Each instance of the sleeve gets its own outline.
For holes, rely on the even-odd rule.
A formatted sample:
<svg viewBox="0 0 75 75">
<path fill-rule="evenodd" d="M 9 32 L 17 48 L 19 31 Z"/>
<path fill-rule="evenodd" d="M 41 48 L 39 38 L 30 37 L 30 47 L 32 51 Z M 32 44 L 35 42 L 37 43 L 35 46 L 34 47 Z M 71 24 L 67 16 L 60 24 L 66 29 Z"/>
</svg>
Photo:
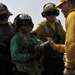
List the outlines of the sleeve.
<svg viewBox="0 0 75 75">
<path fill-rule="evenodd" d="M 54 50 L 56 50 L 62 53 L 65 53 L 66 51 L 65 45 L 61 44 L 54 44 L 53 46 Z"/>
<path fill-rule="evenodd" d="M 42 42 L 39 38 L 35 37 L 36 43 L 38 45 L 35 45 L 35 51 L 44 51 L 44 49 L 43 40 Z"/>
<path fill-rule="evenodd" d="M 34 30 L 37 34 L 37 37 L 40 38 L 41 38 L 43 34 L 43 30 L 41 26 L 40 25 L 39 23 Z"/>
<path fill-rule="evenodd" d="M 22 54 L 20 50 L 22 49 L 20 43 L 21 45 L 21 41 L 19 37 L 18 36 L 14 36 L 11 41 L 11 56 L 13 61 L 20 62 L 24 62 L 29 60 L 31 56 L 29 55 L 31 54 Z"/>
<path fill-rule="evenodd" d="M 66 23 L 67 24 L 66 28 L 67 26 L 66 39 L 66 60 L 65 67 L 72 69 L 75 68 L 75 11 L 73 12 L 72 12 L 68 15 Z"/>
</svg>

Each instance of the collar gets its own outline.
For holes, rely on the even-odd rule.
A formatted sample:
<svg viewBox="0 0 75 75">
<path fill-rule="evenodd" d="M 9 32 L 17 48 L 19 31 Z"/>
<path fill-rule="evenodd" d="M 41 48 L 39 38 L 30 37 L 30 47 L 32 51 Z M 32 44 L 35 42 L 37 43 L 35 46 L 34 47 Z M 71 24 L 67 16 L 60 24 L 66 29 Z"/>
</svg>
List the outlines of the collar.
<svg viewBox="0 0 75 75">
<path fill-rule="evenodd" d="M 73 11 L 75 11 L 75 8 L 71 9 L 67 14 L 67 16 Z"/>
</svg>

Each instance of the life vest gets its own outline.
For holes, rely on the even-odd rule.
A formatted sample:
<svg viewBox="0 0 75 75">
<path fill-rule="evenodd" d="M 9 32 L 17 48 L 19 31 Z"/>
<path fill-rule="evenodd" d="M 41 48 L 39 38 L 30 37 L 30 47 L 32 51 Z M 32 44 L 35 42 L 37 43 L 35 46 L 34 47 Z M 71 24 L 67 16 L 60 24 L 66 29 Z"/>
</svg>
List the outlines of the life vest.
<svg viewBox="0 0 75 75">
<path fill-rule="evenodd" d="M 43 71 L 43 67 L 41 63 L 41 61 L 35 61 L 37 60 L 32 58 L 31 59 L 23 63 L 19 63 L 15 61 L 12 63 L 16 64 L 17 68 L 18 71 L 22 72 L 26 72 L 31 75 L 41 75 L 42 71 Z M 37 43 L 35 43 L 35 39 L 34 36 L 33 36 L 30 34 L 21 33 L 17 33 L 17 34 L 20 38 L 22 42 L 22 48 L 21 53 L 24 54 L 29 54 L 29 53 L 28 49 L 32 49 L 30 50 L 34 49 L 34 48 Z M 35 58 L 36 54 L 34 54 L 34 58 Z M 28 48 L 28 46 L 29 46 L 29 47 Z"/>
<path fill-rule="evenodd" d="M 61 24 L 59 20 L 56 20 L 55 23 L 55 30 L 57 31 L 54 31 L 50 25 L 49 24 L 49 23 L 44 21 L 40 23 L 40 27 L 41 26 L 43 30 L 43 34 L 42 41 L 46 41 L 45 37 L 46 38 L 47 37 L 51 37 L 55 43 L 62 43 L 62 37 L 61 28 Z M 62 53 L 59 52 L 55 50 L 52 49 L 54 48 L 49 48 L 51 49 L 45 50 L 44 55 L 45 57 L 54 58 L 62 58 Z"/>
<path fill-rule="evenodd" d="M 10 42 L 13 35 L 13 34 L 11 30 L 12 29 L 9 24 L 5 24 L 7 25 L 0 25 L 0 59 L 9 60 L 11 60 L 10 49 Z M 2 46 L 2 44 L 3 44 L 3 45 Z"/>
<path fill-rule="evenodd" d="M 55 31 L 53 30 L 51 26 L 50 26 L 48 22 L 44 22 L 44 21 L 41 23 L 40 24 L 41 28 L 42 27 L 44 35 L 44 39 L 46 37 L 50 37 L 54 40 L 55 44 L 58 39 L 58 43 L 60 39 L 60 42 L 62 37 L 60 36 L 62 35 L 61 32 L 61 26 L 60 21 L 56 20 L 55 23 Z M 45 39 L 42 41 L 46 41 L 46 39 Z"/>
</svg>

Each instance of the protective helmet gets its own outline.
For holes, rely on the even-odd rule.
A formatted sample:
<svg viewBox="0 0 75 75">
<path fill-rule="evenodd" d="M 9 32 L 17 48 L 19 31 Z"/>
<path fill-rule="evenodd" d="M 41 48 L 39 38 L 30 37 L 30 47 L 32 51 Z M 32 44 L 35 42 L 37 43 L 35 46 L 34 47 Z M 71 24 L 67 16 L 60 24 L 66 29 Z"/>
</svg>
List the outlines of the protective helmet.
<svg viewBox="0 0 75 75">
<path fill-rule="evenodd" d="M 11 16 L 12 15 L 11 11 L 10 13 L 6 5 L 2 3 L 0 3 L 0 13 L 4 12 L 7 13 L 8 16 Z"/>
<path fill-rule="evenodd" d="M 41 14 L 43 16 L 41 17 L 46 17 L 47 16 L 47 12 L 53 12 L 53 15 L 58 16 L 59 14 L 59 10 L 56 8 L 54 3 L 48 3 L 43 6 L 43 10 Z"/>
<path fill-rule="evenodd" d="M 16 29 L 21 27 L 22 25 L 31 27 L 32 29 L 34 26 L 34 25 L 32 21 L 32 18 L 27 14 L 21 13 L 23 14 L 19 14 L 15 17 L 14 22 L 13 24 Z"/>
</svg>

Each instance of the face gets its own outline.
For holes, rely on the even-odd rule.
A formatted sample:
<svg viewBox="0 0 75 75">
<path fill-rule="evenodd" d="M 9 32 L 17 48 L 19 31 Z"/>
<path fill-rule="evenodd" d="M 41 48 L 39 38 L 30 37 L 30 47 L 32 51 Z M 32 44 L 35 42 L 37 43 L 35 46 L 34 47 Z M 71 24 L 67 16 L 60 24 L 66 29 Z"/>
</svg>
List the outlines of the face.
<svg viewBox="0 0 75 75">
<path fill-rule="evenodd" d="M 32 32 L 32 28 L 27 26 L 27 27 L 23 25 L 22 27 L 21 25 L 21 30 L 29 33 L 31 30 Z"/>
<path fill-rule="evenodd" d="M 60 5 L 61 9 L 61 11 L 64 15 L 65 19 L 66 18 L 68 11 L 68 6 L 67 2 L 65 2 Z"/>
<path fill-rule="evenodd" d="M 55 21 L 56 17 L 56 11 L 48 11 L 47 13 L 46 11 L 46 16 L 47 20 L 51 22 Z"/>
<path fill-rule="evenodd" d="M 52 22 L 55 21 L 56 17 L 57 16 L 51 15 L 46 17 L 48 21 Z"/>
<path fill-rule="evenodd" d="M 6 12 L 1 12 L 0 15 L 0 24 L 4 24 L 8 23 L 8 16 Z"/>
</svg>

